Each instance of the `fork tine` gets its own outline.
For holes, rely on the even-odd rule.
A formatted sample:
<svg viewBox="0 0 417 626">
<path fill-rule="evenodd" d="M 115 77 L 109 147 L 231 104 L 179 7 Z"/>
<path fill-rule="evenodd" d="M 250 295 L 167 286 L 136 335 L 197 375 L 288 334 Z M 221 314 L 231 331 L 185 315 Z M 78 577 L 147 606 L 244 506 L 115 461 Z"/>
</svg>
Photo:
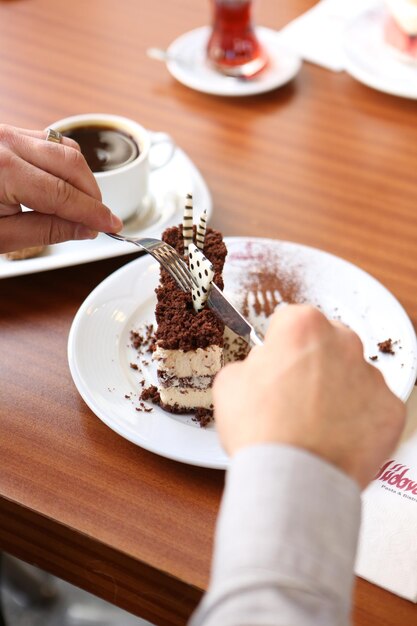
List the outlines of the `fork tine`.
<svg viewBox="0 0 417 626">
<path fill-rule="evenodd" d="M 159 247 L 152 250 L 153 251 L 149 250 L 150 253 L 159 263 L 171 276 L 178 284 L 178 278 L 171 265 L 168 263 L 163 250 Z M 183 289 L 182 283 L 178 285 Z"/>
<path fill-rule="evenodd" d="M 184 292 L 190 291 L 193 284 L 193 278 L 186 264 L 175 249 L 163 241 L 151 238 L 131 238 L 119 234 L 115 235 L 111 233 L 106 233 L 107 235 L 116 239 L 134 244 L 151 255 L 171 276 L 177 283 Z"/>
<path fill-rule="evenodd" d="M 174 266 L 177 273 L 178 278 L 184 286 L 184 290 L 186 291 L 190 291 L 192 286 L 192 283 L 190 278 L 189 278 L 181 264 L 177 261 L 174 261 L 173 268 Z"/>
<path fill-rule="evenodd" d="M 188 273 L 186 266 L 183 263 L 179 262 L 178 265 L 188 287 L 188 290 L 192 290 L 191 289 L 193 285 L 193 280 Z"/>
<path fill-rule="evenodd" d="M 186 292 L 190 290 L 190 285 L 184 276 L 184 273 L 179 271 L 178 268 L 179 264 L 175 262 L 177 261 L 174 253 L 169 249 L 162 245 L 152 251 L 152 252 L 155 257 L 174 279 L 179 285 L 182 290 Z"/>
<path fill-rule="evenodd" d="M 186 264 L 181 257 L 178 256 L 175 251 L 168 249 L 166 251 L 167 257 L 172 264 L 176 267 L 179 273 L 187 285 L 188 289 L 192 289 L 191 288 L 193 284 L 193 280 Z"/>
<path fill-rule="evenodd" d="M 165 243 L 160 249 L 161 254 L 165 260 L 175 271 L 177 276 L 182 279 L 182 283 L 190 290 L 192 283 L 192 279 L 185 263 L 175 250 L 170 247 Z"/>
</svg>

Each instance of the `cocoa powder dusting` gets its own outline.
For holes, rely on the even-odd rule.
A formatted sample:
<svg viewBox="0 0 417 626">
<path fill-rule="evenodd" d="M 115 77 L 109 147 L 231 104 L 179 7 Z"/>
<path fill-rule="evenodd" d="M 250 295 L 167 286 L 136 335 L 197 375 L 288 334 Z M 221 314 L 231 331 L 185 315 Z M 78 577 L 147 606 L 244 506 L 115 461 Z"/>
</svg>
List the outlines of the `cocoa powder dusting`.
<svg viewBox="0 0 417 626">
<path fill-rule="evenodd" d="M 267 259 L 261 259 L 262 263 L 257 266 L 256 271 L 249 272 L 243 286 L 245 290 L 245 295 L 242 310 L 243 315 L 248 317 L 252 308 L 256 315 L 264 314 L 267 318 L 273 313 L 277 306 L 283 302 L 291 304 L 306 302 L 303 292 L 303 285 L 301 279 L 297 275 L 295 269 L 290 273 L 285 272 L 279 267 L 279 263 L 275 258 L 275 264 L 272 268 Z M 260 259 L 256 259 L 258 264 Z"/>
</svg>

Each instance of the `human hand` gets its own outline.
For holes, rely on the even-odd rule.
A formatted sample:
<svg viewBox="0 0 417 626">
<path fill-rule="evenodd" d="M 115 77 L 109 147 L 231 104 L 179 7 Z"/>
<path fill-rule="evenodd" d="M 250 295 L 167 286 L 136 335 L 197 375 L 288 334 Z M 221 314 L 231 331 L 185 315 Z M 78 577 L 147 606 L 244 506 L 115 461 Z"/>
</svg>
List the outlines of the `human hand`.
<svg viewBox="0 0 417 626">
<path fill-rule="evenodd" d="M 5 125 L 0 125 L 0 252 L 7 252 L 31 246 L 44 245 L 61 242 L 72 239 L 88 239 L 97 236 L 98 231 L 118 232 L 124 224 L 101 202 L 101 194 L 96 181 L 83 156 L 77 143 L 70 139 L 64 137 L 61 144 L 46 141 L 46 131 L 36 131 L 20 129 Z M 22 212 L 21 205 L 24 205 L 34 211 Z"/>
<path fill-rule="evenodd" d="M 356 334 L 341 324 L 329 322 L 318 310 L 306 305 L 290 305 L 277 311 L 272 318 L 263 346 L 253 348 L 246 360 L 226 366 L 216 377 L 213 389 L 216 425 L 224 448 L 230 455 L 251 444 L 271 442 L 286 444 L 306 449 L 336 466 L 357 481 L 363 489 L 398 442 L 405 420 L 405 405 L 388 389 L 381 372 L 364 360 L 362 343 Z"/>
</svg>

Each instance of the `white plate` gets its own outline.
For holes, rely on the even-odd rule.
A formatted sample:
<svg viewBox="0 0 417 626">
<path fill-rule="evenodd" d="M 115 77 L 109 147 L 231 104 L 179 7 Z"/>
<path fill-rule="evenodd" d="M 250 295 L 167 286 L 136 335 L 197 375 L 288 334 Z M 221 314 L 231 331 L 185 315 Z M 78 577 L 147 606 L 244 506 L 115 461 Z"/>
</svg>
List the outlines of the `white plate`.
<svg viewBox="0 0 417 626">
<path fill-rule="evenodd" d="M 347 72 L 359 81 L 372 88 L 393 95 L 417 100 L 417 67 L 416 63 L 402 61 L 398 52 L 384 42 L 383 27 L 385 12 L 384 7 L 379 7 L 358 16 L 346 29 L 344 43 L 346 62 L 345 68 Z"/>
<path fill-rule="evenodd" d="M 193 194 L 196 220 L 206 208 L 209 218 L 212 213 L 212 202 L 210 193 L 203 177 L 186 154 L 177 146 L 173 157 L 167 165 L 150 174 L 150 189 L 151 199 L 145 212 L 139 216 L 130 218 L 126 223 L 123 232 L 132 236 L 159 237 L 165 228 L 181 222 L 185 195 L 189 192 Z M 49 270 L 128 254 L 139 251 L 136 246 L 114 240 L 101 233 L 95 240 L 73 241 L 49 246 L 41 256 L 31 259 L 16 261 L 10 261 L 0 256 L 0 278 L 4 278 Z"/>
<path fill-rule="evenodd" d="M 139 380 L 144 378 L 146 386 L 156 383 L 156 369 L 147 358 L 140 374 L 129 366 L 138 362 L 138 352 L 131 347 L 130 331 L 154 322 L 155 290 L 159 275 L 159 265 L 150 257 L 141 257 L 118 270 L 101 283 L 88 297 L 77 312 L 70 332 L 68 346 L 69 364 L 73 379 L 82 397 L 94 413 L 113 430 L 139 446 L 168 458 L 194 465 L 220 469 L 227 468 L 228 460 L 219 443 L 214 426 L 201 428 L 193 422 L 190 416 L 173 416 L 156 406 L 150 414 L 136 411 L 141 390 Z M 296 282 L 301 288 L 299 297 L 319 306 L 329 318 L 340 319 L 356 331 L 362 339 L 366 358 L 378 354 L 375 364 L 382 372 L 388 385 L 396 395 L 405 401 L 413 388 L 416 375 L 416 336 L 408 316 L 393 295 L 371 276 L 350 263 L 322 251 L 292 243 L 252 238 L 225 238 L 229 252 L 224 273 L 226 293 L 241 307 L 247 294 L 248 276 L 277 271 L 290 284 Z M 390 338 L 395 341 L 395 355 L 378 353 L 377 343 Z M 268 319 L 251 311 L 249 317 L 258 328 L 265 329 Z"/>
<path fill-rule="evenodd" d="M 210 27 L 201 27 L 184 34 L 171 43 L 168 49 L 168 54 L 175 57 L 175 61 L 171 60 L 167 62 L 167 67 L 170 72 L 178 81 L 191 88 L 208 94 L 226 96 L 245 96 L 258 94 L 273 90 L 289 82 L 298 72 L 301 66 L 301 60 L 295 55 L 279 45 L 276 31 L 263 27 L 258 27 L 256 31 L 270 58 L 270 62 L 267 68 L 256 77 L 250 80 L 241 80 L 223 75 L 210 67 L 206 60 L 206 47 L 211 30 Z"/>
</svg>

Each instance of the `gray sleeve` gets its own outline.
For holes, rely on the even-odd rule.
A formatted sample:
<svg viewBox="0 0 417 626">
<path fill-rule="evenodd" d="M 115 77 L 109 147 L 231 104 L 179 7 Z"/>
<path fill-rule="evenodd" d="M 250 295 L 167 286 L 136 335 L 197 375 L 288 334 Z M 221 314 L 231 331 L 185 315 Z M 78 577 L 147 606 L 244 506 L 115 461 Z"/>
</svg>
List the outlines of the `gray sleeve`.
<svg viewBox="0 0 417 626">
<path fill-rule="evenodd" d="M 211 579 L 208 591 L 188 626 L 344 626 L 349 623 L 353 580 L 353 570 L 360 519 L 360 491 L 356 483 L 336 468 L 308 452 L 293 447 L 275 444 L 263 444 L 242 449 L 234 458 L 229 469 L 217 526 Z"/>
</svg>

